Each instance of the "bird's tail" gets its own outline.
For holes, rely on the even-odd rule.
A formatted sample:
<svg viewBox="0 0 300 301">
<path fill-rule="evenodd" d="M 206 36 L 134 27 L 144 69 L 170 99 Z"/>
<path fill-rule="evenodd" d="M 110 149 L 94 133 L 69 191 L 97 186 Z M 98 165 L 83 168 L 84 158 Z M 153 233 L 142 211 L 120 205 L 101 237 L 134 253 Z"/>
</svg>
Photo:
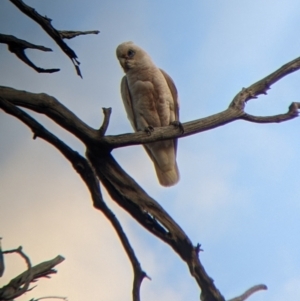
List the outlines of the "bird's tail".
<svg viewBox="0 0 300 301">
<path fill-rule="evenodd" d="M 162 171 L 157 164 L 154 163 L 155 168 L 156 172 L 159 182 L 162 186 L 166 186 L 166 187 L 175 185 L 179 180 L 180 176 L 179 177 L 179 172 L 178 167 L 176 161 L 175 164 L 172 169 L 166 171 Z"/>
<path fill-rule="evenodd" d="M 174 185 L 179 181 L 179 172 L 178 167 L 176 161 L 176 151 L 175 142 L 172 140 L 163 141 L 155 142 L 144 145 L 145 149 L 150 157 L 154 165 L 159 182 L 162 186 L 166 186 L 166 187 Z"/>
</svg>

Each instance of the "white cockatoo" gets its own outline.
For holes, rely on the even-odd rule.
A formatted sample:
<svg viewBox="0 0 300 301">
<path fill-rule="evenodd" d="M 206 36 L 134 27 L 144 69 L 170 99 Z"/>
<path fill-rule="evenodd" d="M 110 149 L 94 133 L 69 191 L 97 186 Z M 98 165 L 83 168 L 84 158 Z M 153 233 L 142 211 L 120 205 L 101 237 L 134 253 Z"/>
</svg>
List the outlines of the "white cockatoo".
<svg viewBox="0 0 300 301">
<path fill-rule="evenodd" d="M 179 107 L 177 90 L 173 81 L 169 75 L 164 71 L 156 67 L 147 53 L 132 42 L 126 42 L 119 45 L 116 50 L 117 57 L 126 75 L 122 78 L 121 85 L 121 93 L 124 105 L 129 119 L 135 131 L 145 131 L 149 133 L 153 132 L 153 127 L 158 127 L 167 126 L 173 123 L 174 125 L 179 124 Z M 175 184 L 179 181 L 179 172 L 176 161 L 177 139 L 173 139 L 144 144 L 145 149 L 153 162 L 159 182 L 164 186 L 171 186 Z"/>
</svg>

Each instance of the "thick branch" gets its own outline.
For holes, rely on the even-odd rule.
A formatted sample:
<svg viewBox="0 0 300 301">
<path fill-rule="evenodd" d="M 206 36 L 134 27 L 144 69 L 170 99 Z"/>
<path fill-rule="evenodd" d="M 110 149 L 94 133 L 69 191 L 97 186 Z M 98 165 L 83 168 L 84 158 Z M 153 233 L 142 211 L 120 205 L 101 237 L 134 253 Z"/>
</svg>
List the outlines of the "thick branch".
<svg viewBox="0 0 300 301">
<path fill-rule="evenodd" d="M 299 103 L 293 103 L 290 107 L 288 113 L 273 116 L 263 117 L 252 116 L 237 108 L 234 100 L 228 109 L 219 113 L 203 118 L 188 122 L 182 124 L 184 128 L 184 134 L 177 128 L 171 125 L 166 127 L 157 128 L 152 132 L 150 136 L 143 131 L 134 133 L 100 137 L 105 133 L 109 119 L 109 114 L 105 116 L 104 122 L 100 130 L 93 129 L 83 122 L 74 114 L 64 106 L 55 98 L 44 93 L 37 94 L 24 91 L 20 91 L 12 88 L 0 86 L 0 96 L 16 105 L 31 109 L 36 112 L 45 114 L 58 124 L 73 134 L 88 146 L 92 145 L 93 147 L 97 146 L 99 152 L 106 152 L 112 149 L 132 145 L 143 144 L 161 140 L 184 137 L 212 129 L 240 119 L 255 122 L 265 123 L 286 121 L 294 118 L 298 116 Z M 235 97 L 239 102 L 247 98 L 248 89 L 245 89 Z"/>
<path fill-rule="evenodd" d="M 101 193 L 99 184 L 91 167 L 88 163 L 86 159 L 73 150 L 61 140 L 51 133 L 40 124 L 34 119 L 25 112 L 20 109 L 4 99 L 0 97 L 0 107 L 6 112 L 14 116 L 20 120 L 28 126 L 32 130 L 34 134 L 34 138 L 39 137 L 43 139 L 51 144 L 58 149 L 73 166 L 74 168 L 80 175 L 92 194 L 92 197 L 100 202 L 103 201 Z"/>
<path fill-rule="evenodd" d="M 36 112 L 45 114 L 62 127 L 70 132 L 87 145 L 98 146 L 100 152 L 106 151 L 113 148 L 122 147 L 130 145 L 141 144 L 147 143 L 159 140 L 164 140 L 176 137 L 183 137 L 211 129 L 233 121 L 240 118 L 245 113 L 232 109 L 228 109 L 220 113 L 208 117 L 185 123 L 183 123 L 184 132 L 183 135 L 179 128 L 175 128 L 173 125 L 166 127 L 158 128 L 149 136 L 144 132 L 140 132 L 129 134 L 125 134 L 113 136 L 106 136 L 101 139 L 101 134 L 108 124 L 109 114 L 106 115 L 102 127 L 103 130 L 97 130 L 93 129 L 83 122 L 73 113 L 64 106 L 55 98 L 44 93 L 39 94 L 22 91 L 7 87 L 0 86 L 0 96 L 15 105 L 24 107 L 32 110 Z"/>
<path fill-rule="evenodd" d="M 176 127 L 172 125 L 164 127 L 154 128 L 154 131 L 149 135 L 142 131 L 131 134 L 124 134 L 112 136 L 105 136 L 98 144 L 104 143 L 112 148 L 116 148 L 123 147 L 131 145 L 135 145 L 174 138 L 186 137 L 194 134 L 210 130 L 214 128 L 222 126 L 226 124 L 234 121 L 240 118 L 244 113 L 233 109 L 228 109 L 221 112 L 207 117 L 184 123 L 182 125 L 184 129 L 184 133 L 181 132 L 180 128 Z"/>
<path fill-rule="evenodd" d="M 0 34 L 0 43 L 7 44 L 8 46 L 9 51 L 13 53 L 21 60 L 26 64 L 31 67 L 35 70 L 40 73 L 51 73 L 59 71 L 61 69 L 54 68 L 56 69 L 44 69 L 36 66 L 26 55 L 24 51 L 24 50 L 28 48 L 41 50 L 42 51 L 52 51 L 51 49 L 43 46 L 32 44 L 24 40 L 19 39 L 11 35 Z"/>
<path fill-rule="evenodd" d="M 39 94 L 22 91 L 7 87 L 0 86 L 0 97 L 6 100 L 15 105 L 30 109 L 38 113 L 44 114 L 65 129 L 74 135 L 86 144 L 89 140 L 88 137 L 90 136 L 97 137 L 97 131 L 93 129 L 86 124 L 82 121 L 73 113 L 56 99 L 55 98 L 44 93 L 39 93 Z"/>
<path fill-rule="evenodd" d="M 134 271 L 133 292 L 133 301 L 140 301 L 140 286 L 144 277 L 148 277 L 142 269 L 140 264 L 120 223 L 112 211 L 108 208 L 103 199 L 100 189 L 99 183 L 92 168 L 86 159 L 74 151 L 54 135 L 47 130 L 30 116 L 26 113 L 5 100 L 0 98 L 0 106 L 8 113 L 16 117 L 30 127 L 34 133 L 34 137 L 40 137 L 56 147 L 71 163 L 76 171 L 78 172 L 88 188 L 90 192 L 95 208 L 99 209 L 109 220 L 114 228 L 130 260 Z"/>
<path fill-rule="evenodd" d="M 188 237 L 180 227 L 156 201 L 147 195 L 145 191 L 130 177 L 124 172 L 110 154 L 99 156 L 91 151 L 88 151 L 87 156 L 95 168 L 98 176 L 110 195 L 115 201 L 138 221 L 142 226 L 173 248 L 176 253 L 187 263 L 191 274 L 195 279 L 201 289 L 201 299 L 207 301 L 224 301 L 224 297 L 220 293 L 215 286 L 212 279 L 208 276 L 198 257 L 198 248 L 194 246 Z"/>
</svg>

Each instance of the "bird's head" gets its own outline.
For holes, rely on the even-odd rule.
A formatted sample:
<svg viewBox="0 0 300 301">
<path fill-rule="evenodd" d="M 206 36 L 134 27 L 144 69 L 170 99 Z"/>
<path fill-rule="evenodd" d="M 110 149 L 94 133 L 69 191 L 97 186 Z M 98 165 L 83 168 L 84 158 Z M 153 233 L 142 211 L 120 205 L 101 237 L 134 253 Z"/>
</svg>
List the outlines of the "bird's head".
<svg viewBox="0 0 300 301">
<path fill-rule="evenodd" d="M 147 65 L 150 60 L 151 63 L 151 59 L 145 51 L 138 46 L 136 45 L 132 42 L 124 42 L 117 47 L 116 52 L 117 57 L 125 73 L 132 69 L 142 67 Z"/>
</svg>

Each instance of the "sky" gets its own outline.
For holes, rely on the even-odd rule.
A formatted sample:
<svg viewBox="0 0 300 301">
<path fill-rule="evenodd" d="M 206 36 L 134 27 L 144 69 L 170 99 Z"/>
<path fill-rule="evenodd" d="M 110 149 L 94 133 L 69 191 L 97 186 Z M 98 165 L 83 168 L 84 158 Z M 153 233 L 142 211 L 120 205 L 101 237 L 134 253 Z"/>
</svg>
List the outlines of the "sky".
<svg viewBox="0 0 300 301">
<path fill-rule="evenodd" d="M 34 63 L 43 68 L 61 68 L 60 72 L 52 74 L 38 74 L 10 53 L 5 45 L 0 44 L 0 85 L 37 93 L 43 92 L 55 97 L 89 125 L 98 129 L 103 120 L 102 107 L 112 107 L 112 114 L 107 134 L 114 135 L 132 132 L 120 95 L 120 83 L 123 73 L 115 54 L 116 46 L 125 41 L 133 41 L 148 52 L 157 66 L 165 70 L 173 79 L 178 89 L 180 101 L 180 121 L 185 122 L 204 117 L 224 110 L 239 91 L 264 77 L 299 55 L 300 2 L 295 0 L 170 1 L 112 0 L 93 1 L 51 1 L 25 0 L 41 14 L 51 17 L 53 26 L 62 30 L 100 30 L 100 34 L 79 37 L 66 42 L 76 53 L 81 63 L 82 79 L 77 76 L 71 62 L 41 28 L 18 10 L 9 0 L 2 0 L 0 12 L 0 33 L 10 34 L 33 43 L 52 48 L 54 52 L 25 51 Z M 133 146 L 114 150 L 112 154 L 121 165 L 139 184 L 171 214 L 195 244 L 200 243 L 204 252 L 200 252 L 200 259 L 207 272 L 226 299 L 239 295 L 255 284 L 265 283 L 269 291 L 255 293 L 249 301 L 300 299 L 300 239 L 298 233 L 300 227 L 299 180 L 300 159 L 298 153 L 300 146 L 298 135 L 299 120 L 295 119 L 281 124 L 256 124 L 243 121 L 237 121 L 210 131 L 179 139 L 177 160 L 181 176 L 180 182 L 175 187 L 165 188 L 159 185 L 153 167 L 142 146 Z M 0 111 L 0 235 L 4 249 L 12 249 L 21 245 L 34 264 L 62 255 L 67 259 L 57 267 L 58 274 L 38 282 L 36 288 L 18 299 L 22 301 L 45 296 L 67 296 L 69 301 L 92 300 L 131 300 L 132 268 L 113 229 L 103 215 L 94 209 L 87 189 L 71 166 L 55 148 L 40 139 L 33 140 L 31 131 L 17 119 Z M 168 245 L 156 239 L 113 202 L 102 187 L 105 200 L 119 219 L 143 268 L 152 280 L 145 279 L 142 284 L 141 295 L 143 301 L 158 300 L 199 300 L 199 290 L 187 267 Z M 284 113 L 292 101 L 299 101 L 300 72 L 289 75 L 274 85 L 267 95 L 251 101 L 246 105 L 246 112 L 262 116 Z M 45 117 L 32 113 L 33 116 L 75 150 L 84 155 L 85 148 L 79 141 Z M 25 269 L 25 263 L 16 255 L 6 255 L 6 272 L 0 280 L 0 287 Z"/>
</svg>

